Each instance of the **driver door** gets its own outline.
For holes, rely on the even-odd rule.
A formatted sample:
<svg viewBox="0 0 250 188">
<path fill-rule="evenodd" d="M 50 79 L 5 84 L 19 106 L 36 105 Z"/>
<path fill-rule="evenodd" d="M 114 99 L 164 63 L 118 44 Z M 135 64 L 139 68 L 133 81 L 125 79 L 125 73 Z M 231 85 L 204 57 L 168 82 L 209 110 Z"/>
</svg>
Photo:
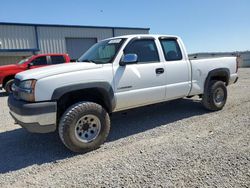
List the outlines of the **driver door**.
<svg viewBox="0 0 250 188">
<path fill-rule="evenodd" d="M 119 64 L 114 66 L 114 72 L 115 92 L 117 100 L 116 110 L 121 110 L 133 107 L 136 107 L 154 103 L 159 102 L 165 99 L 165 90 L 166 76 L 164 64 L 163 62 L 160 62 L 160 60 L 156 44 L 155 39 L 151 38 L 149 39 L 140 39 L 132 40 L 126 47 L 123 54 L 136 54 L 138 58 L 138 62 L 135 64 L 128 64 L 125 66 L 119 66 Z"/>
<path fill-rule="evenodd" d="M 48 56 L 40 56 L 34 59 L 30 62 L 30 67 L 29 68 L 31 69 L 36 68 L 43 67 L 48 65 Z"/>
</svg>

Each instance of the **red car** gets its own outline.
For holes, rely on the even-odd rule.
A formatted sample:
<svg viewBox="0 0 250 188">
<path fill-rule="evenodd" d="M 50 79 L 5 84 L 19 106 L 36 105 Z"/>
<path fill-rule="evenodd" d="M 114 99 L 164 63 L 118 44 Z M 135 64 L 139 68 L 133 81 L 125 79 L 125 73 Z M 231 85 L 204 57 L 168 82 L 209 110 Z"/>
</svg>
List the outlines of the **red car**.
<svg viewBox="0 0 250 188">
<path fill-rule="evenodd" d="M 16 64 L 15 64 L 0 66 L 0 89 L 4 88 L 7 93 L 11 93 L 12 92 L 11 87 L 14 80 L 15 74 L 30 69 L 37 68 L 50 65 L 65 63 L 69 63 L 70 61 L 70 57 L 66 54 L 37 54 L 39 55 L 34 55 L 25 59 L 22 60 Z"/>
</svg>

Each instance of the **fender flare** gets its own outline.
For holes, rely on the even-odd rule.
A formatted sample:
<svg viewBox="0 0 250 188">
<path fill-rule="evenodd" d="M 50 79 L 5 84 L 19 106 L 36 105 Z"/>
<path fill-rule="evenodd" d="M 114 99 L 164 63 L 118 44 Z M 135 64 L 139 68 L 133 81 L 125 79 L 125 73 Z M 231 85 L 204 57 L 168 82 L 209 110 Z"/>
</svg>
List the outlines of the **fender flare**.
<svg viewBox="0 0 250 188">
<path fill-rule="evenodd" d="M 90 82 L 92 83 L 75 84 L 63 86 L 56 89 L 54 91 L 52 95 L 51 100 L 57 101 L 58 100 L 64 95 L 70 92 L 72 92 L 82 90 L 92 89 L 96 89 L 102 94 L 104 102 L 110 112 L 111 112 L 115 109 L 116 103 L 114 92 L 112 86 L 107 82 Z"/>
<path fill-rule="evenodd" d="M 205 92 L 208 87 L 208 85 L 212 77 L 217 77 L 215 76 L 224 77 L 226 78 L 226 85 L 228 85 L 230 76 L 230 72 L 228 68 L 217 68 L 219 69 L 215 69 L 209 72 L 205 81 L 204 88 L 204 90 Z"/>
</svg>

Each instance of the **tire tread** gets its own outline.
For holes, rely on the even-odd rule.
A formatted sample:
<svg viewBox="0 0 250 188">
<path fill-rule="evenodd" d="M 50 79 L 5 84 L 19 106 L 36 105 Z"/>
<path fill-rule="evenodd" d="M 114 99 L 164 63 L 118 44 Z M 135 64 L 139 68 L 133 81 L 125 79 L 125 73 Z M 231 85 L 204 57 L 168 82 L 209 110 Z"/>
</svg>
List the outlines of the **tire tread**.
<svg viewBox="0 0 250 188">
<path fill-rule="evenodd" d="M 218 107 L 214 104 L 213 99 L 213 90 L 219 85 L 224 85 L 225 89 L 225 93 L 226 97 L 225 102 L 226 104 L 227 94 L 226 87 L 224 83 L 224 82 L 216 80 L 212 80 L 212 82 L 211 80 L 208 86 L 207 91 L 207 92 L 203 94 L 202 101 L 203 106 L 208 110 L 212 111 L 216 111 L 221 110 L 224 106 L 225 104 L 222 105 L 222 107 Z"/>
<path fill-rule="evenodd" d="M 98 104 L 91 102 L 81 102 L 77 103 L 68 108 L 61 118 L 58 128 L 59 136 L 64 145 L 68 148 L 74 152 L 76 152 L 81 153 L 86 152 L 99 148 L 100 145 L 96 145 L 89 148 L 83 149 L 76 146 L 74 146 L 70 143 L 69 138 L 66 133 L 68 130 L 71 123 L 77 115 L 78 114 L 84 111 L 93 110 L 95 110 L 101 113 L 103 113 L 104 108 Z M 101 140 L 101 145 L 107 138 L 109 133 L 110 127 L 110 119 L 106 111 L 105 112 L 105 121 L 107 128 L 104 135 Z"/>
</svg>

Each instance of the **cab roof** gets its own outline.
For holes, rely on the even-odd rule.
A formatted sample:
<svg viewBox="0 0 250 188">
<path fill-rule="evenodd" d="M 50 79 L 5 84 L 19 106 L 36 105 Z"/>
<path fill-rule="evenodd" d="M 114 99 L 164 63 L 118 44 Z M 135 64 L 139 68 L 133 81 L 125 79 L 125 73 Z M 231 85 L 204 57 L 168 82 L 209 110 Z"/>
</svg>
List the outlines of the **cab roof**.
<svg viewBox="0 0 250 188">
<path fill-rule="evenodd" d="M 152 34 L 135 34 L 133 35 L 125 35 L 109 38 L 110 39 L 121 38 L 125 38 L 129 39 L 133 38 L 148 37 L 157 38 L 161 37 L 174 38 L 179 38 L 178 36 L 170 35 L 166 35 Z"/>
</svg>

